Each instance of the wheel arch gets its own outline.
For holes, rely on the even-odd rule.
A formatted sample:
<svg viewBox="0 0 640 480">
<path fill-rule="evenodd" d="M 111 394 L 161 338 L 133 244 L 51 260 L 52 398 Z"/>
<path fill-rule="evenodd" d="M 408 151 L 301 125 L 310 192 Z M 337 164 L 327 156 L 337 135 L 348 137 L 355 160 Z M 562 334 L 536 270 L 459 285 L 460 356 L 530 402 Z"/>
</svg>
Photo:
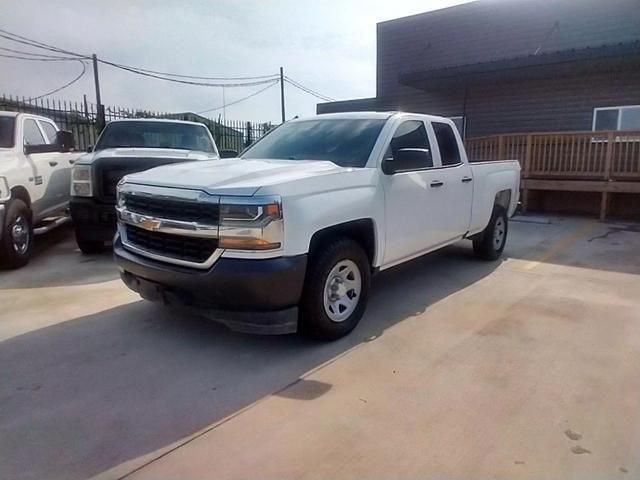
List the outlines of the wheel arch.
<svg viewBox="0 0 640 480">
<path fill-rule="evenodd" d="M 362 219 L 354 220 L 323 228 L 312 235 L 309 246 L 309 254 L 312 255 L 317 252 L 321 245 L 333 239 L 340 237 L 345 237 L 350 238 L 358 243 L 364 250 L 372 267 L 375 263 L 376 259 L 376 234 L 374 220 L 370 218 L 364 218 Z"/>
<path fill-rule="evenodd" d="M 512 193 L 510 189 L 505 189 L 496 193 L 494 201 L 494 208 L 497 206 L 504 208 L 508 213 L 511 203 Z"/>
<path fill-rule="evenodd" d="M 22 186 L 16 186 L 11 189 L 11 199 L 19 199 L 23 201 L 27 206 L 30 210 L 32 205 L 31 198 L 26 188 Z"/>
</svg>

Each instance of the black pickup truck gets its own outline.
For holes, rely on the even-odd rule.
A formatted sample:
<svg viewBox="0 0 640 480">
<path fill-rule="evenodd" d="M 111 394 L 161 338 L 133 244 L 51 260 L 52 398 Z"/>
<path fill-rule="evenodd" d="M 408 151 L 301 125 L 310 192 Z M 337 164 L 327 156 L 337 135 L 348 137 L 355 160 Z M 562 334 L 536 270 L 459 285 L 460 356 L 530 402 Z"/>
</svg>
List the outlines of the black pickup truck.
<svg viewBox="0 0 640 480">
<path fill-rule="evenodd" d="M 219 155 L 214 139 L 207 128 L 201 123 L 172 120 L 146 119 L 127 119 L 110 122 L 102 132 L 95 146 L 86 154 L 77 160 L 72 171 L 70 208 L 75 230 L 77 244 L 83 253 L 97 253 L 105 249 L 105 243 L 112 240 L 116 230 L 116 185 L 124 175 L 171 163 L 218 159 Z"/>
</svg>

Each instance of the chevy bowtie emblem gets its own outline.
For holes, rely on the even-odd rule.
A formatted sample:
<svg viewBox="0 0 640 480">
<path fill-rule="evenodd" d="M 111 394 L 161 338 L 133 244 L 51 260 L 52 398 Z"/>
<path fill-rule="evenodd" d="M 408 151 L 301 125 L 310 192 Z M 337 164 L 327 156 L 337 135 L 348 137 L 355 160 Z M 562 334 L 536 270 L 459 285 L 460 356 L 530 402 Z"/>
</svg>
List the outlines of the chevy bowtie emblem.
<svg viewBox="0 0 640 480">
<path fill-rule="evenodd" d="M 154 219 L 150 217 L 141 217 L 143 218 L 139 218 L 138 225 L 143 228 L 147 230 L 156 230 L 160 227 L 161 223 L 161 221 Z"/>
</svg>

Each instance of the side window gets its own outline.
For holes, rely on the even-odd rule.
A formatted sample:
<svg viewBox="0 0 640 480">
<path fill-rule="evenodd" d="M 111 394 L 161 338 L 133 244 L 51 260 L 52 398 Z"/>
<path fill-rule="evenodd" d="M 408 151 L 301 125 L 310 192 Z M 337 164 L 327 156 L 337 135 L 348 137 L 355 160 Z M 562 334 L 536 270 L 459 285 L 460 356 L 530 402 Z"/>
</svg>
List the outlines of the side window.
<svg viewBox="0 0 640 480">
<path fill-rule="evenodd" d="M 433 122 L 432 124 L 436 137 L 440 153 L 442 166 L 449 166 L 461 164 L 461 160 L 457 140 L 452 128 L 448 124 L 437 122 Z"/>
<path fill-rule="evenodd" d="M 39 122 L 47 138 L 47 143 L 50 144 L 54 144 L 56 141 L 56 130 L 54 126 L 49 122 L 43 121 Z"/>
<path fill-rule="evenodd" d="M 404 171 L 421 169 L 433 167 L 433 160 L 425 126 L 422 121 L 414 120 L 407 120 L 398 126 L 391 141 L 386 156 L 393 158 L 394 162 L 397 162 L 396 171 Z"/>
<path fill-rule="evenodd" d="M 24 129 L 23 136 L 25 145 L 42 145 L 47 143 L 43 137 L 34 119 L 25 119 L 24 124 Z"/>
</svg>

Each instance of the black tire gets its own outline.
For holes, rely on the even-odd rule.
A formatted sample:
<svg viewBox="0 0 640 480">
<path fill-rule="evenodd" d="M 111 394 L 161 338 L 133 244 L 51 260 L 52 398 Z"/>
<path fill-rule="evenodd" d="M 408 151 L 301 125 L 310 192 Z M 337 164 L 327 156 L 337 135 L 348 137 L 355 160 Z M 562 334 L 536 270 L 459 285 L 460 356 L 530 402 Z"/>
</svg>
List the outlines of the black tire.
<svg viewBox="0 0 640 480">
<path fill-rule="evenodd" d="M 79 248 L 83 254 L 97 254 L 103 252 L 105 249 L 105 245 L 103 241 L 89 240 L 83 237 L 81 233 L 76 230 L 75 234 L 76 238 L 76 242 Z"/>
<path fill-rule="evenodd" d="M 3 267 L 13 269 L 19 268 L 27 264 L 30 258 L 33 246 L 33 236 L 32 213 L 24 201 L 17 199 L 13 199 L 8 204 L 5 216 L 4 225 L 2 225 L 2 237 L 0 241 L 0 262 Z M 18 241 L 14 235 L 14 228 L 20 228 L 20 232 L 24 232 L 25 237 L 21 235 Z"/>
<path fill-rule="evenodd" d="M 473 240 L 473 248 L 476 256 L 484 260 L 492 261 L 498 259 L 502 254 L 506 244 L 508 231 L 508 219 L 506 211 L 503 207 L 495 206 L 489 223 L 485 229 L 478 237 Z"/>
<path fill-rule="evenodd" d="M 313 338 L 324 340 L 335 340 L 348 334 L 356 327 L 365 311 L 369 295 L 371 275 L 371 267 L 367 255 L 359 244 L 348 238 L 338 238 L 323 245 L 310 255 L 300 308 L 300 323 L 302 333 Z M 328 314 L 325 308 L 325 286 L 329 280 L 329 275 L 334 268 L 344 261 L 354 263 L 359 271 L 360 279 L 360 295 L 355 295 L 355 289 L 346 292 L 347 296 L 358 299 L 352 312 L 345 318 L 339 321 L 333 320 Z"/>
</svg>

